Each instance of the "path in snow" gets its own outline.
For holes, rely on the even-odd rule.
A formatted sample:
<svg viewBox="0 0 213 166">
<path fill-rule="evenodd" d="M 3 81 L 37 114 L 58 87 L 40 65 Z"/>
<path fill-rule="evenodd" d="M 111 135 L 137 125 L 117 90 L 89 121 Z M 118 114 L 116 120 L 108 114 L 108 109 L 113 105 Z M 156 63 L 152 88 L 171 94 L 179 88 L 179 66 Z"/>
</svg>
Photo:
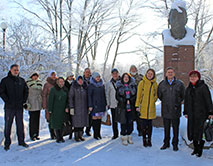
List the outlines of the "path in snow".
<svg viewBox="0 0 213 166">
<path fill-rule="evenodd" d="M 49 135 L 47 129 L 41 130 L 41 140 L 33 142 L 28 140 L 26 141 L 29 143 L 30 147 L 27 149 L 17 146 L 17 142 L 11 145 L 11 149 L 7 152 L 4 151 L 2 146 L 0 149 L 0 166 L 21 166 L 48 165 L 58 166 L 56 165 L 65 166 L 67 165 L 72 166 L 82 166 L 86 165 L 88 166 L 92 165 L 111 166 L 117 165 L 124 166 L 130 165 L 157 166 L 161 165 L 166 166 L 191 166 L 189 165 L 198 166 L 213 166 L 213 149 L 209 150 L 204 150 L 203 157 L 199 158 L 190 155 L 192 150 L 187 147 L 181 140 L 178 152 L 173 152 L 172 147 L 164 151 L 159 150 L 162 144 L 163 136 L 163 128 L 154 128 L 153 133 L 153 147 L 149 148 L 144 148 L 142 145 L 142 138 L 137 136 L 136 131 L 133 134 L 134 145 L 122 146 L 120 138 L 116 140 L 112 141 L 111 138 L 111 127 L 103 126 L 102 131 L 103 140 L 95 140 L 91 137 L 86 137 L 86 141 L 84 142 L 77 143 L 72 140 L 68 140 L 68 137 L 65 137 L 66 142 L 59 144 L 54 141 L 49 139 Z"/>
</svg>

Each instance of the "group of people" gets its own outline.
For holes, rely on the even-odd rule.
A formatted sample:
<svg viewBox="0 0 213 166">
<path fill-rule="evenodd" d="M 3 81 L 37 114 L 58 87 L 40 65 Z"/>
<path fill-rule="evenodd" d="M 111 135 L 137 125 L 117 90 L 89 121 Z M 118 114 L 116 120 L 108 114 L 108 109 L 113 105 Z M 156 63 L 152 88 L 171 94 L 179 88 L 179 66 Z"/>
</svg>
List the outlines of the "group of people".
<svg viewBox="0 0 213 166">
<path fill-rule="evenodd" d="M 68 72 L 66 80 L 62 77 L 57 77 L 56 71 L 50 71 L 46 83 L 42 87 L 42 83 L 39 79 L 39 73 L 33 72 L 27 81 L 19 76 L 19 66 L 15 64 L 11 66 L 7 77 L 2 79 L 0 85 L 0 96 L 5 103 L 5 139 L 4 150 L 9 150 L 11 142 L 10 136 L 12 123 L 15 116 L 16 121 L 18 140 L 19 145 L 25 147 L 30 146 L 24 142 L 23 108 L 29 111 L 29 134 L 32 141 L 40 140 L 39 135 L 40 112 L 43 108 L 45 111 L 45 116 L 49 124 L 50 138 L 55 139 L 57 143 L 64 142 L 63 133 L 64 122 L 68 119 L 71 121 L 73 129 L 68 139 L 72 139 L 72 133 L 74 133 L 74 138 L 77 142 L 86 140 L 83 136 L 84 132 L 87 136 L 91 136 L 90 129 L 93 128 L 93 137 L 98 140 L 102 139 L 101 132 L 101 125 L 102 119 L 106 114 L 108 109 L 111 109 L 113 135 L 112 139 L 119 138 L 118 122 L 121 126 L 120 133 L 123 145 L 133 144 L 132 134 L 134 127 L 132 122 L 136 121 L 138 136 L 142 136 L 143 147 L 152 147 L 152 120 L 156 118 L 156 108 L 155 103 L 159 98 L 161 101 L 161 110 L 164 127 L 164 145 L 159 149 L 163 150 L 170 147 L 170 129 L 172 125 L 173 135 L 172 143 L 174 151 L 178 151 L 179 123 L 180 125 L 181 109 L 182 104 L 184 101 L 184 109 L 183 113 L 188 120 L 188 140 L 193 141 L 194 149 L 191 155 L 197 155 L 199 158 L 202 154 L 204 144 L 203 135 L 204 123 L 206 119 L 213 118 L 213 111 L 211 95 L 208 87 L 201 78 L 200 72 L 194 70 L 189 73 L 189 84 L 186 90 L 182 81 L 175 78 L 175 70 L 171 67 L 167 68 L 165 79 L 157 85 L 155 71 L 149 68 L 144 76 L 139 74 L 135 65 L 131 65 L 129 73 L 125 73 L 120 76 L 118 69 L 114 68 L 111 72 L 112 79 L 105 83 L 98 72 L 91 73 L 89 68 L 85 68 L 83 76 L 80 75 L 74 78 L 74 74 Z"/>
</svg>

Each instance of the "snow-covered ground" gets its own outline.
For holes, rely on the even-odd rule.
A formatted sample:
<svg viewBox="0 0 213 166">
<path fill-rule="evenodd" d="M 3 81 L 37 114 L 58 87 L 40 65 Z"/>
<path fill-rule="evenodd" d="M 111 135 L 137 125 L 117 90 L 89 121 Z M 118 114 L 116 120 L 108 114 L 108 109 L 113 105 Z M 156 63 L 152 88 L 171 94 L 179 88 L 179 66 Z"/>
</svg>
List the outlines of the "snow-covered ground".
<svg viewBox="0 0 213 166">
<path fill-rule="evenodd" d="M 16 138 L 13 138 L 13 143 L 10 150 L 5 152 L 2 145 L 0 149 L 0 166 L 11 166 L 46 165 L 53 165 L 55 166 L 59 165 L 63 166 L 70 165 L 88 166 L 91 165 L 111 166 L 118 165 L 123 166 L 130 165 L 157 166 L 161 165 L 168 166 L 187 166 L 191 165 L 196 166 L 213 166 L 213 149 L 205 150 L 203 156 L 199 158 L 190 155 L 192 150 L 187 146 L 185 144 L 180 137 L 179 152 L 173 152 L 172 147 L 167 150 L 163 151 L 160 150 L 163 140 L 163 128 L 154 128 L 153 133 L 153 146 L 150 148 L 144 148 L 142 145 L 142 138 L 137 136 L 137 132 L 134 130 L 133 137 L 134 145 L 123 146 L 120 139 L 111 141 L 112 132 L 111 127 L 102 126 L 102 132 L 103 140 L 95 140 L 91 137 L 87 137 L 85 142 L 76 143 L 74 140 L 68 140 L 68 137 L 65 137 L 65 143 L 57 144 L 54 140 L 50 140 L 48 130 L 46 127 L 47 125 L 44 119 L 43 113 L 41 123 L 42 129 L 40 134 L 41 140 L 33 142 L 29 140 L 28 132 L 26 130 L 26 142 L 31 146 L 26 149 L 17 145 Z M 2 101 L 0 101 L 0 128 L 2 131 L 4 122 L 3 117 Z M 27 123 L 28 115 L 26 111 L 25 116 L 26 129 L 27 127 Z"/>
</svg>

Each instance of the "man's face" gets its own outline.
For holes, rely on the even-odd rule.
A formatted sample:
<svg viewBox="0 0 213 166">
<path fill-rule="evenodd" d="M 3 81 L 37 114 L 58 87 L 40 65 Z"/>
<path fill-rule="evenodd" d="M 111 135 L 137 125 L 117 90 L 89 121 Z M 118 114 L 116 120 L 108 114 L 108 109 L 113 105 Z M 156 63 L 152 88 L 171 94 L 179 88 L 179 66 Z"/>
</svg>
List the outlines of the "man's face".
<svg viewBox="0 0 213 166">
<path fill-rule="evenodd" d="M 19 67 L 13 67 L 10 71 L 13 76 L 18 76 L 19 74 Z"/>
<path fill-rule="evenodd" d="M 119 76 L 119 73 L 117 72 L 113 72 L 112 74 L 112 78 L 115 80 L 117 80 Z"/>
<path fill-rule="evenodd" d="M 91 76 L 91 72 L 88 68 L 86 71 L 85 69 L 84 75 L 87 79 L 88 78 Z"/>
<path fill-rule="evenodd" d="M 169 80 L 174 78 L 175 77 L 175 73 L 174 70 L 170 69 L 166 72 L 166 75 Z"/>
</svg>

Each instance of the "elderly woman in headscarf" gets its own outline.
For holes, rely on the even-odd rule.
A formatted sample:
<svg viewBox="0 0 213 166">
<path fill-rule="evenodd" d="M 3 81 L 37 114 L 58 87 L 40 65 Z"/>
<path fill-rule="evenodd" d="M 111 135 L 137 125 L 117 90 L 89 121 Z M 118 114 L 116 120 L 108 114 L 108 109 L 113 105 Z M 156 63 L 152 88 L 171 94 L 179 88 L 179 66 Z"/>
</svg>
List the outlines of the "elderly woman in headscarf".
<svg viewBox="0 0 213 166">
<path fill-rule="evenodd" d="M 77 142 L 86 140 L 83 137 L 83 128 L 88 126 L 89 125 L 88 104 L 87 97 L 88 99 L 87 87 L 87 83 L 84 81 L 82 76 L 78 76 L 76 80 L 77 81 L 74 81 L 70 89 L 69 94 L 69 101 L 70 113 L 72 116 L 72 124 L 74 128 L 75 141 Z"/>
<path fill-rule="evenodd" d="M 66 113 L 66 112 L 70 111 L 68 109 L 68 92 L 66 88 L 64 85 L 65 82 L 63 77 L 59 77 L 56 82 L 56 84 L 50 91 L 50 93 L 48 101 L 48 111 L 50 114 L 50 122 L 51 128 L 55 130 L 56 136 L 56 141 L 57 143 L 64 142 L 63 135 L 63 125 L 65 121 Z"/>
<path fill-rule="evenodd" d="M 107 106 L 105 91 L 105 87 L 101 78 L 100 74 L 97 72 L 93 72 L 92 75 L 88 89 L 88 98 L 89 110 L 92 117 L 92 123 L 94 134 L 94 138 L 98 140 L 98 139 L 102 139 L 101 134 L 101 118 L 103 117 L 106 110 L 106 104 Z"/>
<path fill-rule="evenodd" d="M 42 107 L 45 111 L 45 117 L 48 123 L 49 123 L 49 121 L 50 116 L 48 110 L 48 100 L 51 88 L 54 86 L 55 86 L 55 84 L 57 77 L 56 71 L 52 70 L 51 70 L 48 75 L 46 82 L 44 85 L 42 92 Z M 50 135 L 51 139 L 55 139 L 55 134 L 53 129 L 51 129 L 50 124 L 48 125 L 49 127 Z"/>
</svg>

